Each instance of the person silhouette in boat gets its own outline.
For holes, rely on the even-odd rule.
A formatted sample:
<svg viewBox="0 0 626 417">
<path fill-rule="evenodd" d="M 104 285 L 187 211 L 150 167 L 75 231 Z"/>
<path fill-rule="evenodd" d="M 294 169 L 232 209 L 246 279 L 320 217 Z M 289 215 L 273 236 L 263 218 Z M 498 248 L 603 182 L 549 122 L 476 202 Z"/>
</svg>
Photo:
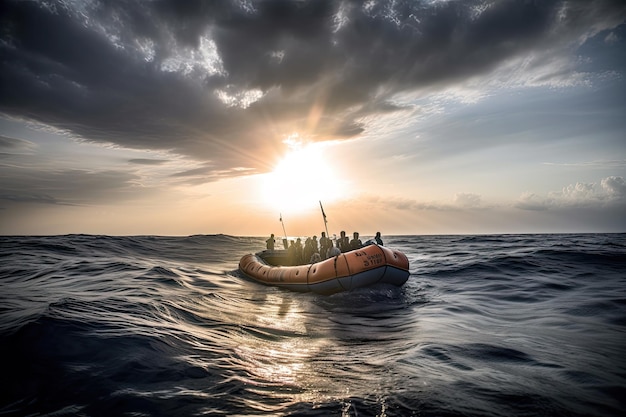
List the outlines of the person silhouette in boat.
<svg viewBox="0 0 626 417">
<path fill-rule="evenodd" d="M 331 239 L 329 249 L 328 249 L 326 258 L 331 258 L 337 256 L 341 254 L 341 251 L 338 246 L 339 245 L 339 241 L 335 242 L 337 246 L 333 245 L 333 243 Z"/>
<path fill-rule="evenodd" d="M 295 247 L 296 265 L 300 265 L 304 263 L 303 250 L 302 240 L 299 238 L 296 239 Z"/>
<path fill-rule="evenodd" d="M 340 252 L 346 252 L 350 250 L 351 250 L 350 245 L 350 243 L 345 231 L 341 231 L 340 233 L 340 237 L 337 243 L 337 247 L 342 251 Z"/>
<path fill-rule="evenodd" d="M 289 246 L 287 254 L 288 254 L 288 264 L 292 266 L 297 265 L 297 252 L 296 248 L 295 243 L 292 239 L 290 242 L 289 240 Z"/>
<path fill-rule="evenodd" d="M 312 255 L 318 251 L 316 247 L 314 247 L 314 243 L 312 238 L 307 237 L 304 244 L 303 253 L 303 261 L 307 261 L 311 259 Z"/>
<path fill-rule="evenodd" d="M 319 249 L 320 256 L 324 257 L 325 260 L 326 258 L 326 254 L 328 250 L 328 249 L 332 243 L 328 237 L 326 237 L 326 233 L 325 232 L 321 232 L 321 236 L 319 240 L 320 246 L 320 251 Z"/>
<path fill-rule="evenodd" d="M 317 252 L 314 252 L 310 258 L 309 263 L 312 264 L 319 262 L 322 260 L 319 253 Z"/>
<path fill-rule="evenodd" d="M 274 234 L 270 234 L 272 235 L 266 241 L 266 246 L 267 250 L 274 250 L 275 241 L 274 236 Z"/>
<path fill-rule="evenodd" d="M 381 233 L 380 232 L 376 232 L 375 239 L 376 243 L 381 246 L 383 246 L 383 242 L 381 237 Z"/>
<path fill-rule="evenodd" d="M 353 238 L 350 242 L 350 249 L 353 250 L 363 247 L 362 241 L 359 238 L 359 234 L 358 232 L 354 232 L 353 234 Z"/>
</svg>

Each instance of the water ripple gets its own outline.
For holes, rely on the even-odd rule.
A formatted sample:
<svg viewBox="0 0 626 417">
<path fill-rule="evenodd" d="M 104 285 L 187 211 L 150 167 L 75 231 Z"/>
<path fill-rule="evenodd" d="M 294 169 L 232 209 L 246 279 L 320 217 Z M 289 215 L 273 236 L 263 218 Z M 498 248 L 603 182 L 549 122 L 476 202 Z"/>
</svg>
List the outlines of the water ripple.
<svg viewBox="0 0 626 417">
<path fill-rule="evenodd" d="M 8 386 L 0 397 L 1 415 L 221 415 L 470 416 L 544 415 L 565 416 L 618 416 L 626 409 L 626 369 L 623 346 L 626 318 L 625 235 L 388 236 L 387 243 L 404 251 L 411 261 L 411 277 L 403 288 L 382 286 L 329 296 L 295 293 L 257 284 L 237 273 L 239 256 L 263 247 L 263 239 L 217 235 L 180 238 L 147 236 L 129 237 L 73 235 L 50 237 L 0 237 L 0 336 L 0 355 Z"/>
</svg>

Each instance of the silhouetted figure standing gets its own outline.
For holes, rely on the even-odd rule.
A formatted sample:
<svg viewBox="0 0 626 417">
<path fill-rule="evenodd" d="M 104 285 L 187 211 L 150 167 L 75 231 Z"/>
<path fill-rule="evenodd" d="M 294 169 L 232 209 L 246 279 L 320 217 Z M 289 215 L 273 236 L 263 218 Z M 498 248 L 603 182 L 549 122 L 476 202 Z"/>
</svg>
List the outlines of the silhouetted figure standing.
<svg viewBox="0 0 626 417">
<path fill-rule="evenodd" d="M 300 265 L 304 263 L 303 258 L 303 246 L 300 238 L 297 238 L 296 241 L 295 245 L 296 263 L 298 265 Z"/>
<path fill-rule="evenodd" d="M 314 248 L 313 241 L 312 239 L 307 237 L 305 241 L 303 252 L 303 260 L 305 261 L 310 260 L 313 254 L 317 252 L 317 248 Z"/>
<path fill-rule="evenodd" d="M 267 250 L 274 250 L 275 241 L 274 236 L 274 234 L 271 234 L 270 238 L 266 240 L 266 246 Z"/>
<path fill-rule="evenodd" d="M 297 252 L 295 244 L 293 240 L 289 241 L 288 256 L 289 261 L 289 265 L 293 265 L 291 266 L 297 265 Z"/>
<path fill-rule="evenodd" d="M 358 232 L 354 232 L 353 234 L 353 238 L 350 242 L 350 246 L 351 250 L 358 249 L 362 247 L 363 247 L 362 241 L 359 238 L 359 234 Z"/>
<path fill-rule="evenodd" d="M 325 259 L 327 252 L 328 249 L 332 243 L 328 237 L 327 238 L 325 232 L 321 232 L 321 236 L 319 241 L 320 245 L 320 255 Z"/>
<path fill-rule="evenodd" d="M 338 248 L 342 251 L 340 252 L 346 252 L 350 250 L 350 243 L 345 231 L 341 231 L 340 233 L 340 237 L 337 243 Z"/>
<path fill-rule="evenodd" d="M 375 238 L 376 243 L 381 246 L 383 246 L 383 242 L 381 237 L 381 233 L 379 232 L 377 232 Z"/>
</svg>

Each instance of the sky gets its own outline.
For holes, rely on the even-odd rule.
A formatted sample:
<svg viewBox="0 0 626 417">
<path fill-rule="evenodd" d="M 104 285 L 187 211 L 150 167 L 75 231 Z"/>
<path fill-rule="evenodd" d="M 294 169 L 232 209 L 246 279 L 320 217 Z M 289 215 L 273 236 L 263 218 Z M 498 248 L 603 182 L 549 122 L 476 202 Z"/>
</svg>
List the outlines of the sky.
<svg viewBox="0 0 626 417">
<path fill-rule="evenodd" d="M 121 235 L 184 235 L 220 233 L 243 236 L 319 235 L 327 226 L 330 236 L 342 230 L 369 235 L 531 233 L 626 232 L 626 2 L 615 0 L 544 0 L 284 1 L 115 0 L 13 1 L 0 2 L 0 235 L 50 235 L 75 233 Z"/>
</svg>

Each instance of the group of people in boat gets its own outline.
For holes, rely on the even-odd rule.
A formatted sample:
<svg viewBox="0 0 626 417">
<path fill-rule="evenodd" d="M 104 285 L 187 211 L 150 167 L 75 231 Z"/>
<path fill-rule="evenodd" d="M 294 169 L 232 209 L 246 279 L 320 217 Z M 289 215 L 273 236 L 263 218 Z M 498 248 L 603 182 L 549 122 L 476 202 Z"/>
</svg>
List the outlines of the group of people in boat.
<svg viewBox="0 0 626 417">
<path fill-rule="evenodd" d="M 321 232 L 321 236 L 318 243 L 317 235 L 311 238 L 307 237 L 303 245 L 301 237 L 290 241 L 283 239 L 284 248 L 288 251 L 288 255 L 291 265 L 299 265 L 309 263 L 314 263 L 337 256 L 342 253 L 361 248 L 364 245 L 359 237 L 359 232 L 354 232 L 351 240 L 347 237 L 345 231 L 341 231 L 339 237 L 335 236 L 334 240 L 326 236 L 326 232 Z M 275 236 L 272 234 L 266 241 L 266 246 L 267 250 L 274 250 L 275 246 Z M 377 232 L 373 241 L 367 241 L 366 244 L 370 244 L 374 243 L 382 246 L 383 243 L 380 232 Z"/>
</svg>

